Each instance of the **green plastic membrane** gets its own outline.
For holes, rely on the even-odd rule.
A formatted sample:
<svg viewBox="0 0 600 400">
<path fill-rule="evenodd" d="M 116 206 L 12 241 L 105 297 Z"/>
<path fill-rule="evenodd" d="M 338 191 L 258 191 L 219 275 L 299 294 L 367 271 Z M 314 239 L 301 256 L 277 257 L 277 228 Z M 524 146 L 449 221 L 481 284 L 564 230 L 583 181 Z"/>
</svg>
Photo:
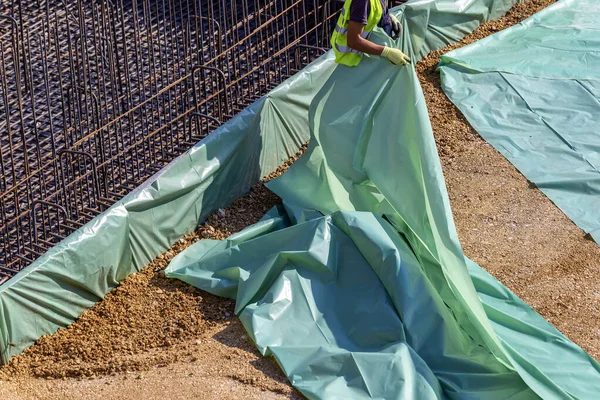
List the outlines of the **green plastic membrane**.
<svg viewBox="0 0 600 400">
<path fill-rule="evenodd" d="M 592 0 L 562 0 L 518 25 L 441 57 L 440 69 L 444 91 L 463 113 L 476 130 L 558 206 L 563 212 L 596 241 L 600 242 L 600 135 L 598 128 L 600 116 L 600 3 Z"/>
<path fill-rule="evenodd" d="M 235 117 L 120 202 L 63 241 L 0 288 L 0 355 L 3 363 L 41 337 L 69 324 L 85 309 L 93 305 L 130 273 L 137 271 L 180 238 L 191 231 L 213 211 L 232 202 L 311 139 L 310 150 L 270 187 L 284 198 L 285 206 L 271 211 L 261 222 L 222 242 L 201 241 L 173 261 L 168 273 L 206 290 L 237 299 L 237 312 L 261 352 L 274 355 L 294 385 L 310 398 L 559 398 L 588 398 L 598 391 L 598 364 L 476 265 L 466 264 L 455 231 L 424 101 L 413 68 L 398 68 L 377 57 L 365 57 L 357 69 L 338 68 L 328 53 Z M 396 10 L 405 27 L 401 42 L 387 44 L 404 49 L 415 61 L 430 51 L 460 39 L 482 22 L 505 13 L 516 1 L 473 0 L 469 1 L 418 0 Z M 373 36 L 380 44 L 390 40 L 378 29 Z"/>
</svg>

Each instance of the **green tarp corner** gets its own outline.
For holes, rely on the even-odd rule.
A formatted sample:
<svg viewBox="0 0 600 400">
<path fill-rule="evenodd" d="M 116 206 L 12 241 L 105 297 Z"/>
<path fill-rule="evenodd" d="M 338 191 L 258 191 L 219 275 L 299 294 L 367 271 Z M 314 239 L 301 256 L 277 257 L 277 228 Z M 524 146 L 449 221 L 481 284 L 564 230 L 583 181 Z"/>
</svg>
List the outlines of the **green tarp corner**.
<svg viewBox="0 0 600 400">
<path fill-rule="evenodd" d="M 598 128 L 600 117 L 600 3 L 592 0 L 562 0 L 544 10 L 518 25 L 441 57 L 440 69 L 444 90 L 482 137 L 496 148 L 561 209 L 568 217 L 600 243 L 600 135 Z"/>
<path fill-rule="evenodd" d="M 430 273 L 423 270 L 408 241 L 384 219 L 367 212 L 337 212 L 286 228 L 290 222 L 280 209 L 281 215 L 272 217 L 224 241 L 200 241 L 173 261 L 167 274 L 218 295 L 236 299 L 236 313 L 263 354 L 274 356 L 292 383 L 309 398 L 340 399 L 378 398 L 389 399 L 460 398 L 495 399 L 538 398 L 515 372 L 499 364 L 489 352 L 474 344 L 474 340 L 459 326 L 444 302 Z M 582 351 L 496 280 L 475 264 L 468 260 L 469 272 L 488 317 L 505 350 L 518 362 L 526 381 L 545 399 L 594 399 L 599 389 L 597 364 Z"/>
<path fill-rule="evenodd" d="M 461 328 L 440 293 L 445 281 L 439 272 L 425 270 L 407 240 L 383 219 L 371 213 L 357 212 L 335 212 L 329 216 L 318 218 L 269 234 L 280 221 L 263 222 L 249 232 L 251 238 L 247 241 L 243 233 L 223 242 L 201 241 L 174 260 L 167 271 L 169 275 L 216 294 L 237 299 L 236 311 L 247 330 L 263 354 L 273 355 L 294 385 L 309 398 L 332 399 L 380 398 L 385 399 L 419 399 L 463 397 L 498 399 L 535 397 L 516 373 L 497 361 L 491 353 Z M 262 229 L 265 236 L 255 237 L 257 229 Z"/>
<path fill-rule="evenodd" d="M 366 57 L 357 68 L 339 67 L 331 71 L 310 104 L 308 121 L 311 135 L 309 150 L 282 176 L 267 185 L 284 199 L 284 210 L 225 241 L 200 241 L 172 260 L 166 273 L 209 292 L 236 299 L 236 312 L 261 352 L 274 356 L 294 386 L 309 398 L 331 399 L 364 398 L 401 399 L 447 398 L 470 399 L 593 399 L 600 391 L 600 366 L 494 278 L 464 258 L 457 236 L 423 96 L 413 67 L 398 68 L 376 57 Z M 386 36 L 376 33 L 375 40 L 386 41 Z"/>
</svg>

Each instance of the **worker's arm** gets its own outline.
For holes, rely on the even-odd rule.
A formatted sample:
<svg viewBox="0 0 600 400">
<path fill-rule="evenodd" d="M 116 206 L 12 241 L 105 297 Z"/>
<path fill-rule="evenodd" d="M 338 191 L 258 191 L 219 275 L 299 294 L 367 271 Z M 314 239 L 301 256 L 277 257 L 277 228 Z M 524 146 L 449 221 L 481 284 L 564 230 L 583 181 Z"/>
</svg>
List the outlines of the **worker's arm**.
<svg viewBox="0 0 600 400">
<path fill-rule="evenodd" d="M 410 61 L 409 57 L 399 50 L 394 48 L 381 46 L 366 39 L 361 36 L 364 30 L 365 25 L 353 21 L 349 21 L 347 36 L 347 45 L 353 49 L 368 54 L 386 57 L 391 63 L 398 65 L 405 65 Z"/>
<path fill-rule="evenodd" d="M 372 42 L 360 36 L 363 33 L 365 25 L 353 21 L 349 21 L 347 36 L 347 45 L 351 48 L 360 52 L 373 55 L 381 55 L 384 48 L 384 46 L 379 45 Z"/>
</svg>

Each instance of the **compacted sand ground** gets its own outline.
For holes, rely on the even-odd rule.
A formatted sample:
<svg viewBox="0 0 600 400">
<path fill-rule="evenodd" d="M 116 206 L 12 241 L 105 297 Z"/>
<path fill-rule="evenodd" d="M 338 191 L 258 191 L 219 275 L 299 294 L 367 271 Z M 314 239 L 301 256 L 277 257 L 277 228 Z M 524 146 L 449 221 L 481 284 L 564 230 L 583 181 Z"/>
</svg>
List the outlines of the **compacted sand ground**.
<svg viewBox="0 0 600 400">
<path fill-rule="evenodd" d="M 131 276 L 68 328 L 46 337 L 0 370 L 0 397 L 4 399 L 240 399 L 294 399 L 303 397 L 293 390 L 274 361 L 260 356 L 233 313 L 234 301 L 215 297 L 178 281 L 165 279 L 163 270 L 175 255 L 201 238 L 222 239 L 257 221 L 279 199 L 259 183 L 243 198 L 221 212 L 215 214 L 193 234 L 184 238 L 139 273 Z M 600 281 L 600 247 L 592 241 L 475 132 L 442 92 L 436 68 L 439 55 L 513 25 L 554 2 L 550 0 L 531 0 L 516 6 L 502 19 L 485 24 L 459 43 L 433 53 L 417 65 L 438 146 L 458 231 L 465 253 L 499 279 L 595 358 L 600 359 Z M 266 179 L 279 175 L 300 155 L 301 151 Z"/>
</svg>

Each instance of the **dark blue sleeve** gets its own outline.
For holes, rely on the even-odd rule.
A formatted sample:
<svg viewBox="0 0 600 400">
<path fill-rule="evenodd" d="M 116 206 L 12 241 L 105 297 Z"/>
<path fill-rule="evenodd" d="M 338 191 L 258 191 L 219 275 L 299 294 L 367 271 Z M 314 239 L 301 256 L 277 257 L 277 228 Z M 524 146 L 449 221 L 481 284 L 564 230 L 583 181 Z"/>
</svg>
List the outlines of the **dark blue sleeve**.
<svg viewBox="0 0 600 400">
<path fill-rule="evenodd" d="M 355 22 L 366 25 L 368 20 L 369 6 L 369 0 L 352 0 L 350 8 L 350 16 L 349 21 Z"/>
</svg>

